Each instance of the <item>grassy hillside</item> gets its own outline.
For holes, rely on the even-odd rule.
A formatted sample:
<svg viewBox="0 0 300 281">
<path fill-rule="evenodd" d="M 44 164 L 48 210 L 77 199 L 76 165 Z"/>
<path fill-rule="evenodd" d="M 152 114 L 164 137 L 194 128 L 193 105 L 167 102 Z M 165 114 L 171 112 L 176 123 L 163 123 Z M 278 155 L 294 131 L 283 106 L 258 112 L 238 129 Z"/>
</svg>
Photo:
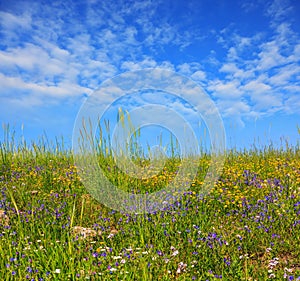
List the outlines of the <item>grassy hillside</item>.
<svg viewBox="0 0 300 281">
<path fill-rule="evenodd" d="M 225 164 L 221 175 L 207 195 L 201 194 L 201 186 L 210 163 L 210 155 L 205 155 L 200 159 L 197 177 L 193 181 L 189 190 L 179 195 L 177 200 L 163 210 L 147 214 L 120 213 L 110 209 L 97 202 L 87 191 L 81 181 L 76 169 L 71 151 L 65 150 L 58 145 L 51 149 L 43 143 L 15 147 L 13 143 L 6 142 L 1 144 L 0 155 L 0 280 L 218 280 L 300 280 L 300 147 L 292 147 L 238 152 L 232 151 L 227 154 Z M 176 172 L 182 161 L 179 157 L 169 157 L 160 173 L 147 179 L 138 179 L 130 177 L 116 167 L 111 156 L 102 154 L 98 156 L 98 160 L 107 177 L 113 184 L 126 191 L 136 193 L 152 192 L 161 189 L 176 176 Z M 147 159 L 140 158 L 139 165 L 147 165 Z"/>
</svg>

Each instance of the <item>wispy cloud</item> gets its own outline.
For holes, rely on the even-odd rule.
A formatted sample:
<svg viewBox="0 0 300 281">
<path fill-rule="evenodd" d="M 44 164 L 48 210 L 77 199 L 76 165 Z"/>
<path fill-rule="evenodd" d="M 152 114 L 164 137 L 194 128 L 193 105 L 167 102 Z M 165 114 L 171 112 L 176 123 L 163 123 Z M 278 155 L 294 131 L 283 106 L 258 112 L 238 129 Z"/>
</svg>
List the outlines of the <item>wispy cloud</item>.
<svg viewBox="0 0 300 281">
<path fill-rule="evenodd" d="M 280 21 L 283 17 L 289 13 L 289 9 L 284 12 L 276 12 L 275 8 L 279 5 L 287 5 L 288 2 L 275 1 L 269 11 L 268 15 L 276 18 L 277 22 L 272 22 L 271 36 L 266 37 L 266 34 L 255 34 L 249 37 L 240 36 L 235 28 L 230 26 L 228 28 L 221 30 L 217 36 L 219 44 L 227 51 L 226 60 L 220 61 L 218 70 L 220 74 L 224 74 L 223 79 L 218 78 L 211 80 L 207 86 L 208 91 L 215 97 L 223 112 L 227 115 L 231 115 L 240 118 L 252 116 L 261 116 L 273 114 L 277 112 L 281 112 L 289 114 L 294 113 L 300 114 L 299 108 L 290 105 L 292 100 L 298 103 L 295 97 L 299 95 L 299 78 L 300 74 L 299 63 L 300 59 L 299 52 L 300 37 L 298 32 L 294 31 L 288 21 Z"/>
<path fill-rule="evenodd" d="M 2 74 L 2 80 L 7 80 L 3 85 L 3 93 L 12 89 L 32 90 L 32 94 L 40 93 L 41 99 L 46 99 L 45 93 L 51 93 L 59 98 L 80 95 L 98 87 L 104 80 L 124 71 L 160 66 L 174 68 L 169 61 L 155 61 L 152 56 L 144 54 L 143 47 L 151 50 L 172 44 L 182 47 L 188 45 L 187 40 L 191 40 L 191 36 L 180 35 L 177 29 L 169 24 L 162 18 L 160 25 L 154 25 L 151 20 L 156 16 L 155 12 L 160 4 L 147 1 L 137 2 L 130 6 L 124 2 L 122 6 L 112 3 L 100 3 L 96 1 L 89 2 L 84 13 L 72 2 L 66 4 L 64 9 L 55 6 L 55 2 L 45 7 L 35 4 L 30 7 L 25 3 L 26 13 L 1 12 L 2 43 L 5 47 L 0 52 L 0 70 Z M 87 20 L 87 25 L 82 25 L 81 19 Z M 14 41 L 23 42 L 15 46 Z M 17 84 L 12 88 L 12 81 Z M 23 32 L 30 35 L 25 37 Z M 94 31 L 98 27 L 100 31 Z"/>
<path fill-rule="evenodd" d="M 219 18 L 211 14 L 211 5 L 194 1 L 187 2 L 177 1 L 158 1 L 142 0 L 130 2 L 124 0 L 114 1 L 57 1 L 44 5 L 37 1 L 12 1 L 0 9 L 0 90 L 1 107 L 30 108 L 38 108 L 45 104 L 77 103 L 84 95 L 89 95 L 98 88 L 102 82 L 123 72 L 157 67 L 175 71 L 194 80 L 206 90 L 218 106 L 223 116 L 235 119 L 241 126 L 245 120 L 278 113 L 299 114 L 300 70 L 300 35 L 295 23 L 295 2 L 286 0 L 262 1 L 238 1 L 241 11 L 233 13 L 231 17 L 227 17 L 220 4 L 218 8 L 222 13 Z M 257 18 L 245 23 L 243 18 L 257 13 Z"/>
<path fill-rule="evenodd" d="M 271 20 L 272 25 L 282 21 L 287 20 L 289 16 L 293 13 L 293 6 L 295 3 L 289 0 L 272 0 L 264 1 L 260 0 L 256 1 L 242 0 L 240 2 L 240 6 L 245 12 L 250 13 L 250 12 L 262 10 L 265 15 Z"/>
<path fill-rule="evenodd" d="M 287 19 L 286 18 L 290 13 L 293 9 L 293 8 L 289 0 L 275 0 L 267 2 L 266 14 L 271 17 L 272 20 L 276 22 L 283 20 Z"/>
</svg>

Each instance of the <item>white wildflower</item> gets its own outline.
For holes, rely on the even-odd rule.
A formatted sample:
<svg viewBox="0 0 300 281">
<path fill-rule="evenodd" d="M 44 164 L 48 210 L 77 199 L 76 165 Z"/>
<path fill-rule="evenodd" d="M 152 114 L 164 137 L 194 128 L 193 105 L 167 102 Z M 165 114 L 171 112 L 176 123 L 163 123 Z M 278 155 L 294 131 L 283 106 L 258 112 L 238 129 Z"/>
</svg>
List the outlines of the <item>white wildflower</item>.
<svg viewBox="0 0 300 281">
<path fill-rule="evenodd" d="M 177 250 L 173 252 L 172 255 L 173 256 L 175 256 L 179 254 L 179 251 Z"/>
</svg>

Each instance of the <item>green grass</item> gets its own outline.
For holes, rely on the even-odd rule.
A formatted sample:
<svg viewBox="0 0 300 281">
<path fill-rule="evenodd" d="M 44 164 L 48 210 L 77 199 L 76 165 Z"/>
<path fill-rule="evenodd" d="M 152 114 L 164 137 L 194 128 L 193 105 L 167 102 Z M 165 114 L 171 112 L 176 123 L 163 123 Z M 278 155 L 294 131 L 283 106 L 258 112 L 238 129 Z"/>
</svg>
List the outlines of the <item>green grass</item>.
<svg viewBox="0 0 300 281">
<path fill-rule="evenodd" d="M 207 153 L 199 161 L 198 175 L 191 184 L 190 190 L 178 195 L 178 200 L 163 210 L 147 214 L 120 213 L 103 206 L 90 196 L 81 182 L 75 166 L 72 153 L 59 145 L 49 146 L 43 141 L 35 144 L 16 146 L 13 139 L 0 144 L 0 280 L 219 280 L 292 280 L 300 277 L 300 147 L 288 147 L 284 149 L 267 148 L 263 150 L 241 151 L 231 151 L 227 154 L 223 172 L 207 196 L 201 196 L 201 186 L 210 163 L 210 157 Z M 98 158 L 99 163 L 112 183 L 125 191 L 137 193 L 153 192 L 162 188 L 176 176 L 176 171 L 183 160 L 175 156 L 168 158 L 161 172 L 148 179 L 134 179 L 115 167 L 112 155 L 99 153 Z M 148 160 L 141 157 L 134 160 L 139 165 L 148 165 Z M 74 226 L 86 227 L 81 229 Z"/>
</svg>

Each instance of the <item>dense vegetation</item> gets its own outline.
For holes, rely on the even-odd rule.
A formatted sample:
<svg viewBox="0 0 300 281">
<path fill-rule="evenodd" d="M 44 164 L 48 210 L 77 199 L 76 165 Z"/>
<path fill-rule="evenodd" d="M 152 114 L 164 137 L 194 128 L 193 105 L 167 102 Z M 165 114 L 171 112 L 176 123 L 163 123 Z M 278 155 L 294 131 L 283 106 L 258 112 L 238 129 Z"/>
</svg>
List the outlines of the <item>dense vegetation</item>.
<svg viewBox="0 0 300 281">
<path fill-rule="evenodd" d="M 58 146 L 52 150 L 43 143 L 15 147 L 11 143 L 3 142 L 0 149 L 0 280 L 210 280 L 296 280 L 300 280 L 300 147 L 286 147 L 282 149 L 267 148 L 263 150 L 230 151 L 227 156 L 222 174 L 207 196 L 201 195 L 201 185 L 210 162 L 210 155 L 204 155 L 199 161 L 199 171 L 189 190 L 180 195 L 178 200 L 161 211 L 148 214 L 134 214 L 117 212 L 102 205 L 90 196 L 81 182 L 76 169 L 71 152 Z M 113 167 L 112 159 L 103 155 L 99 157 L 100 166 L 105 170 L 108 178 L 120 187 L 131 188 L 132 192 L 152 192 L 162 187 L 176 175 L 176 169 L 180 164 L 180 157 L 169 158 L 161 172 L 147 180 L 137 180 L 123 174 Z M 142 165 L 146 165 L 141 159 Z"/>
</svg>

